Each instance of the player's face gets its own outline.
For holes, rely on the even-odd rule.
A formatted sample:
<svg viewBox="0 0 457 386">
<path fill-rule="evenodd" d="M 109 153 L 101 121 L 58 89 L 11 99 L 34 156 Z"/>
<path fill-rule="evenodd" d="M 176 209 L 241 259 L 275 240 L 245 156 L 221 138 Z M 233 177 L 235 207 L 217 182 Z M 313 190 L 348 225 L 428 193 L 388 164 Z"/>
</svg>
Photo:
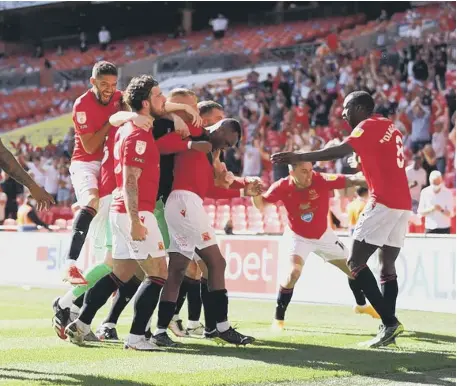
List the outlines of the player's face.
<svg viewBox="0 0 457 386">
<path fill-rule="evenodd" d="M 208 127 L 213 125 L 225 118 L 225 116 L 224 111 L 222 111 L 216 108 L 214 108 L 209 112 L 203 115 L 201 115 L 201 117 L 203 121 L 203 127 Z"/>
<path fill-rule="evenodd" d="M 294 179 L 297 184 L 298 185 L 302 187 L 307 187 L 311 185 L 312 181 L 312 172 L 313 168 L 312 163 L 306 162 L 305 162 L 298 164 L 295 168 L 295 169 L 290 172 L 291 175 Z"/>
<path fill-rule="evenodd" d="M 165 114 L 165 107 L 166 99 L 165 97 L 162 93 L 159 86 L 156 86 L 151 89 L 150 97 L 149 102 L 149 110 L 151 115 L 155 118 L 160 117 L 161 115 Z"/>
<path fill-rule="evenodd" d="M 359 122 L 356 115 L 356 109 L 351 96 L 350 95 L 345 98 L 345 99 L 343 103 L 343 107 L 342 118 L 348 122 L 351 127 L 351 128 L 355 128 L 358 124 Z"/>
<path fill-rule="evenodd" d="M 220 128 L 210 134 L 210 141 L 213 147 L 213 150 L 219 149 L 224 150 L 236 146 L 239 140 L 239 136 L 237 132 L 227 129 Z"/>
<path fill-rule="evenodd" d="M 98 77 L 90 79 L 91 84 L 94 86 L 97 96 L 101 104 L 105 105 L 109 104 L 116 90 L 117 86 L 117 76 L 111 75 L 102 75 Z"/>
</svg>

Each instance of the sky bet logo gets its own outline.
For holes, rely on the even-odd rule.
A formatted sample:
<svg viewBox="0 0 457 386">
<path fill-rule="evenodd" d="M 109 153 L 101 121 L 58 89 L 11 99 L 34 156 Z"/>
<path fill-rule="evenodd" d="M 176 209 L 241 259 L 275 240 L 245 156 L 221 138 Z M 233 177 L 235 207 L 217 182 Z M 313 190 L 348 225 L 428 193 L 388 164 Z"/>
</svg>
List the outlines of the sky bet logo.
<svg viewBox="0 0 457 386">
<path fill-rule="evenodd" d="M 36 257 L 36 261 L 41 262 L 46 262 L 48 263 L 46 267 L 49 270 L 53 270 L 57 268 L 58 264 L 58 248 L 50 247 L 52 248 L 46 247 L 38 247 L 37 250 Z"/>
</svg>

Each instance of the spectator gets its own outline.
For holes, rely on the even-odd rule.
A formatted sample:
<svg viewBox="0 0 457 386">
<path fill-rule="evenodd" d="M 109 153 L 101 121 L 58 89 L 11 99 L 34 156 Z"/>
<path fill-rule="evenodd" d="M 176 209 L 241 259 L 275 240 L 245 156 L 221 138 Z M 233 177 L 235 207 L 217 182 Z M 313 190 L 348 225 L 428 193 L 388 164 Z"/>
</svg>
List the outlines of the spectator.
<svg viewBox="0 0 457 386">
<path fill-rule="evenodd" d="M 63 49 L 61 45 L 58 45 L 56 52 L 56 55 L 59 56 L 63 56 L 64 52 L 63 53 Z"/>
<path fill-rule="evenodd" d="M 27 196 L 23 203 L 19 208 L 17 218 L 18 231 L 32 231 L 37 230 L 37 226 L 41 226 L 50 231 L 49 225 L 45 223 L 39 218 L 35 208 L 36 203 L 35 199 L 31 196 Z"/>
<path fill-rule="evenodd" d="M 424 82 L 428 80 L 429 75 L 428 66 L 422 55 L 418 53 L 416 56 L 416 60 L 412 68 L 414 79 L 415 81 L 420 83 L 421 85 L 425 85 Z"/>
<path fill-rule="evenodd" d="M 381 10 L 381 13 L 378 19 L 378 21 L 383 22 L 383 21 L 387 21 L 388 19 L 388 15 L 386 11 L 386 10 L 382 9 L 384 10 Z"/>
<path fill-rule="evenodd" d="M 79 38 L 80 40 L 80 52 L 82 53 L 87 52 L 88 48 L 87 41 L 87 37 L 84 31 L 83 30 L 80 34 Z"/>
<path fill-rule="evenodd" d="M 410 190 L 412 201 L 412 209 L 414 213 L 417 213 L 421 191 L 427 184 L 427 174 L 425 170 L 422 166 L 423 159 L 419 153 L 414 156 L 414 161 L 412 165 L 406 167 L 406 173 Z"/>
<path fill-rule="evenodd" d="M 107 49 L 108 45 L 111 41 L 111 35 L 109 31 L 107 30 L 105 26 L 102 26 L 100 32 L 99 30 L 98 37 L 99 41 L 101 50 L 104 51 Z"/>
<path fill-rule="evenodd" d="M 3 225 L 5 219 L 6 213 L 6 207 L 8 198 L 6 194 L 6 193 L 3 192 L 1 185 L 0 186 L 0 225 Z"/>
<path fill-rule="evenodd" d="M 356 192 L 357 192 L 357 197 L 353 202 L 349 203 L 346 209 L 348 216 L 348 225 L 351 236 L 353 232 L 358 221 L 360 215 L 365 207 L 369 197 L 369 192 L 367 188 L 363 187 L 359 187 Z"/>
<path fill-rule="evenodd" d="M 53 138 L 52 135 L 49 135 L 48 138 L 48 143 L 46 147 L 45 148 L 46 155 L 48 158 L 52 157 L 56 155 L 57 147 L 53 142 Z"/>
<path fill-rule="evenodd" d="M 425 217 L 425 233 L 442 234 L 449 234 L 451 229 L 451 218 L 453 215 L 454 207 L 455 203 L 451 191 L 444 186 L 441 173 L 438 171 L 433 171 L 430 176 L 430 186 L 423 189 L 421 193 L 418 211 L 419 214 Z"/>
<path fill-rule="evenodd" d="M 69 175 L 68 170 L 65 166 L 61 166 L 59 171 L 58 182 L 57 197 L 57 201 L 58 205 L 63 206 L 69 206 L 71 199 L 71 180 Z"/>
<path fill-rule="evenodd" d="M 45 178 L 44 185 L 45 190 L 54 197 L 54 199 L 57 203 L 57 196 L 59 181 L 59 159 L 55 158 L 50 160 L 50 164 L 43 165 L 44 174 Z"/>
<path fill-rule="evenodd" d="M 228 19 L 223 16 L 222 14 L 218 14 L 217 18 L 209 21 L 209 25 L 211 25 L 213 30 L 214 38 L 217 40 L 224 38 L 228 25 Z"/>
<path fill-rule="evenodd" d="M 45 181 L 45 174 L 44 170 L 42 166 L 42 162 L 41 157 L 37 156 L 32 158 L 32 162 L 27 162 L 26 164 L 32 176 L 40 187 L 44 187 Z"/>
<path fill-rule="evenodd" d="M 255 139 L 246 145 L 244 151 L 243 164 L 243 168 L 242 177 L 260 177 L 262 170 L 262 164 L 260 148 L 260 143 L 259 139 Z"/>
<path fill-rule="evenodd" d="M 440 118 L 435 121 L 434 125 L 435 129 L 432 138 L 432 147 L 434 151 L 436 159 L 436 167 L 439 172 L 444 175 L 446 167 L 446 158 L 445 154 L 446 152 L 447 134 L 444 130 L 444 119 Z"/>
<path fill-rule="evenodd" d="M 415 153 L 423 148 L 426 144 L 430 143 L 430 110 L 424 107 L 421 102 L 418 96 L 412 104 L 408 107 L 406 111 L 408 116 L 411 121 L 412 126 L 411 141 L 411 150 Z"/>
<path fill-rule="evenodd" d="M 24 193 L 24 187 L 4 172 L 2 173 L 3 181 L 1 184 L 1 189 L 7 195 L 7 200 L 5 210 L 5 219 L 11 218 L 12 220 L 17 218 L 18 205 L 17 200 L 17 196 Z"/>
</svg>

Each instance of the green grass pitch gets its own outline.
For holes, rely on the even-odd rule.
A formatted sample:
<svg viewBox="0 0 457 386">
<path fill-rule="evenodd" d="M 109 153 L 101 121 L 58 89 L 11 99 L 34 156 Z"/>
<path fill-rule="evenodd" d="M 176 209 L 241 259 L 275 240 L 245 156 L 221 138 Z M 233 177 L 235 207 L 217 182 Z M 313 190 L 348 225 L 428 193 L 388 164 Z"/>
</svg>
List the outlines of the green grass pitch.
<svg viewBox="0 0 457 386">
<path fill-rule="evenodd" d="M 274 309 L 274 302 L 248 300 L 232 300 L 230 304 L 230 319 L 242 332 L 253 335 L 258 339 L 254 345 L 245 348 L 223 347 L 198 339 L 180 339 L 181 347 L 160 353 L 145 353 L 123 350 L 121 343 L 94 343 L 81 348 L 58 339 L 51 327 L 51 301 L 63 291 L 41 289 L 25 290 L 21 288 L 0 287 L 0 385 L 85 385 L 89 386 L 108 385 L 271 385 L 275 384 L 294 385 L 328 384 L 354 385 L 359 377 L 347 378 L 353 376 L 366 376 L 372 385 L 399 384 L 400 380 L 417 384 L 428 374 L 438 369 L 446 377 L 455 377 L 455 315 L 423 312 L 399 311 L 399 317 L 408 331 L 397 340 L 399 348 L 372 350 L 357 347 L 359 342 L 371 339 L 378 327 L 379 322 L 367 316 L 353 314 L 351 307 L 320 305 L 291 304 L 287 316 L 287 327 L 283 333 L 271 333 L 269 329 Z M 130 304 L 121 318 L 119 332 L 125 338 L 131 320 L 132 308 Z M 93 325 L 95 329 L 107 311 L 106 307 L 99 312 Z M 187 315 L 186 304 L 182 313 L 183 318 Z M 446 380 L 437 384 L 448 384 Z M 366 380 L 359 384 L 369 384 Z"/>
</svg>

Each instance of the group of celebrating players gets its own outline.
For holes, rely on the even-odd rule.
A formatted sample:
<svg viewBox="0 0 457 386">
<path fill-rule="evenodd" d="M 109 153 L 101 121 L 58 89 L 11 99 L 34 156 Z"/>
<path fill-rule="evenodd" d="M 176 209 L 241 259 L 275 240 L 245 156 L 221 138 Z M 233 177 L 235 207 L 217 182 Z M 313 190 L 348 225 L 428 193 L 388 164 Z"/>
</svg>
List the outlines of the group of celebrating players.
<svg viewBox="0 0 457 386">
<path fill-rule="evenodd" d="M 191 335 L 237 345 L 246 345 L 255 341 L 254 337 L 244 335 L 232 327 L 228 319 L 228 299 L 224 276 L 226 263 L 218 246 L 214 230 L 203 206 L 204 198 L 229 198 L 250 196 L 258 210 L 282 200 L 288 213 L 289 226 L 283 237 L 288 250 L 283 259 L 290 268 L 280 287 L 273 327 L 283 330 L 286 310 L 308 255 L 313 252 L 345 273 L 357 304 L 354 310 L 382 319 L 382 326 L 374 339 L 365 343 L 369 348 L 391 345 L 404 328 L 395 315 L 398 290 L 395 261 L 403 244 L 411 206 L 409 190 L 406 178 L 401 134 L 388 119 L 373 115 L 374 101 L 367 92 L 352 92 L 344 101 L 343 117 L 353 128 L 352 134 L 339 146 L 308 153 L 277 153 L 272 156 L 273 163 L 289 163 L 290 176 L 275 182 L 265 193 L 258 178 L 240 178 L 227 171 L 223 159 L 223 150 L 237 145 L 242 138 L 242 128 L 237 120 L 225 118 L 222 106 L 212 101 L 198 101 L 194 91 L 175 88 L 166 99 L 154 77 L 147 75 L 132 78 L 124 93 L 117 89 L 118 72 L 115 65 L 104 61 L 94 64 L 91 80 L 92 88 L 76 100 L 73 110 L 75 130 L 75 148 L 72 158 L 70 172 L 77 199 L 78 212 L 74 221 L 65 279 L 75 287 L 54 302 L 53 327 L 60 338 L 79 345 L 85 341 L 118 340 L 116 325 L 123 308 L 134 298 L 134 316 L 124 348 L 150 351 L 178 345 L 167 334 L 168 327 L 178 336 Z M 327 225 L 330 190 L 362 185 L 370 188 L 371 198 L 360 218 L 353 235 L 354 243 L 350 252 Z M 363 172 L 352 176 L 313 172 L 313 162 L 343 157 L 354 152 L 359 155 Z M 104 261 L 82 274 L 75 265 L 87 236 L 90 237 L 93 252 L 98 261 Z M 94 334 L 91 329 L 92 318 L 115 292 L 110 313 Z M 381 267 L 381 291 L 366 262 L 378 248 Z M 185 330 L 180 323 L 179 312 L 186 296 L 189 304 L 189 322 Z M 150 321 L 156 307 L 158 312 L 157 328 L 151 328 Z M 35 192 L 39 202 L 47 204 L 45 192 Z M 202 305 L 204 312 L 204 326 L 199 322 Z"/>
</svg>

